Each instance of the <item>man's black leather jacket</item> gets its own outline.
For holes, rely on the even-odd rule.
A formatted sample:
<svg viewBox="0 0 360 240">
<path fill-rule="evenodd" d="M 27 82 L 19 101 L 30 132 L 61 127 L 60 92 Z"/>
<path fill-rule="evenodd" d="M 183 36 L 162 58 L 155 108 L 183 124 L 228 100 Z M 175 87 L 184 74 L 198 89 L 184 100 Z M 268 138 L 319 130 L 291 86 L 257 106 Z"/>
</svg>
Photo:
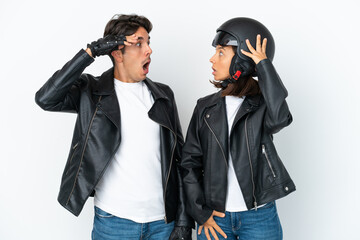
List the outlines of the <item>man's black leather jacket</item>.
<svg viewBox="0 0 360 240">
<path fill-rule="evenodd" d="M 224 212 L 226 199 L 229 150 L 233 160 L 234 169 L 248 209 L 253 208 L 285 196 L 294 191 L 295 186 L 279 157 L 274 146 L 272 135 L 292 123 L 292 118 L 285 100 L 287 96 L 287 91 L 283 85 L 272 64 L 269 60 L 266 59 L 257 64 L 258 81 L 262 94 L 250 97 L 246 97 L 235 117 L 232 127 L 229 142 L 227 116 L 225 102 L 225 98 L 221 96 L 221 91 L 198 100 L 189 127 L 183 150 L 181 165 L 183 169 L 183 182 L 187 199 L 187 211 L 201 225 L 209 218 L 213 210 Z"/>
<path fill-rule="evenodd" d="M 114 87 L 114 80 L 113 67 L 98 77 L 87 74 L 82 74 L 85 68 L 95 60 L 82 50 L 60 70 L 53 75 L 36 94 L 36 103 L 45 110 L 78 113 L 69 155 L 64 171 L 58 198 L 59 203 L 75 215 L 79 215 L 88 197 L 93 196 L 95 187 L 103 175 L 112 158 L 116 152 L 121 142 L 120 120 L 121 116 L 118 102 Z M 193 227 L 193 222 L 186 213 L 181 178 L 179 172 L 178 163 L 180 159 L 183 139 L 176 106 L 173 93 L 169 87 L 163 84 L 153 82 L 149 79 L 144 79 L 146 84 L 150 90 L 154 99 L 154 103 L 148 114 L 151 119 L 160 125 L 161 159 L 161 165 L 165 211 L 165 222 L 176 220 L 176 226 L 186 226 Z"/>
</svg>

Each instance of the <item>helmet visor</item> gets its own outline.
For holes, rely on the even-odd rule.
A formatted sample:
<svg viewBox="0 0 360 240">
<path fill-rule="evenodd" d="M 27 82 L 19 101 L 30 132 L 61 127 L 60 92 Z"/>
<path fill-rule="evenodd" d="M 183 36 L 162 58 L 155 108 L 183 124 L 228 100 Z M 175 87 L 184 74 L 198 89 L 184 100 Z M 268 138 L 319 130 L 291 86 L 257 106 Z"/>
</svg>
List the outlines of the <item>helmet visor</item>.
<svg viewBox="0 0 360 240">
<path fill-rule="evenodd" d="M 227 33 L 222 31 L 218 31 L 212 43 L 212 46 L 215 47 L 218 45 L 225 46 L 238 46 L 238 43 L 235 37 Z"/>
</svg>

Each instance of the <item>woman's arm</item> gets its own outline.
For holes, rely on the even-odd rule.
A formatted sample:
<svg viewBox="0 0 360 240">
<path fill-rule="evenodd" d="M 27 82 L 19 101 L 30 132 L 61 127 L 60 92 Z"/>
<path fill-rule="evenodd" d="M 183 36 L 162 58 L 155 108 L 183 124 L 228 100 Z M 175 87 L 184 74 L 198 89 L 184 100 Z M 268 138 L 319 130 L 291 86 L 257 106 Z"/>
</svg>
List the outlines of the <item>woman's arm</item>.
<svg viewBox="0 0 360 240">
<path fill-rule="evenodd" d="M 258 74 L 258 80 L 259 86 L 264 97 L 267 108 L 264 124 L 269 133 L 273 134 L 279 131 L 283 128 L 289 125 L 292 121 L 292 117 L 285 99 L 288 96 L 287 91 L 282 82 L 270 60 L 266 56 L 266 45 L 267 41 L 266 37 L 261 45 L 261 36 L 257 35 L 256 49 L 253 48 L 248 40 L 245 41 L 251 53 L 241 50 L 243 54 L 253 59 L 256 65 L 256 70 Z"/>
<path fill-rule="evenodd" d="M 188 128 L 186 139 L 182 152 L 182 158 L 181 163 L 183 182 L 183 187 L 184 187 L 187 200 L 186 208 L 188 213 L 201 225 L 206 222 L 211 215 L 213 210 L 205 205 L 205 199 L 203 189 L 203 168 L 202 157 L 203 155 L 199 135 L 199 114 L 196 106 Z"/>
</svg>

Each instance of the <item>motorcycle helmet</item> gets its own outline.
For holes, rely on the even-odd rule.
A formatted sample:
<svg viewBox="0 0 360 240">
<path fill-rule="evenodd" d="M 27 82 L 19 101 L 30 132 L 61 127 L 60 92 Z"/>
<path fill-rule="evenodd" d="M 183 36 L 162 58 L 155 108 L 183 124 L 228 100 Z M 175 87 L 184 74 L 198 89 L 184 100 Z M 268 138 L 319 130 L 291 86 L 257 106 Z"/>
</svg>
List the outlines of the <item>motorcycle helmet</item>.
<svg viewBox="0 0 360 240">
<path fill-rule="evenodd" d="M 222 24 L 218 29 L 215 37 L 211 45 L 215 47 L 218 45 L 225 46 L 236 46 L 236 53 L 232 59 L 229 71 L 231 78 L 223 81 L 223 87 L 226 87 L 229 83 L 233 83 L 240 77 L 253 76 L 257 76 L 255 70 L 255 65 L 254 61 L 250 58 L 241 53 L 241 49 L 250 52 L 246 44 L 245 40 L 248 39 L 253 47 L 256 48 L 256 43 L 257 35 L 260 34 L 262 40 L 267 37 L 266 54 L 267 58 L 272 61 L 274 56 L 275 50 L 275 45 L 274 40 L 270 32 L 264 25 L 257 21 L 250 18 L 240 17 L 231 19 Z"/>
</svg>

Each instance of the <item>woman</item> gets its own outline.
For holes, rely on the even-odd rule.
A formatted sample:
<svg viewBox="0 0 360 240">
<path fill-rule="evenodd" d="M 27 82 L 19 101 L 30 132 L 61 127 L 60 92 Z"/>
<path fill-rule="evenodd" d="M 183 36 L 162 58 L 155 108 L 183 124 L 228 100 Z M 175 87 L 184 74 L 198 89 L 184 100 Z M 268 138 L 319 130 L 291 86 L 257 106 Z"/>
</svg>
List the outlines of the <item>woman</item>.
<svg viewBox="0 0 360 240">
<path fill-rule="evenodd" d="M 218 30 L 212 45 L 217 49 L 211 60 L 214 78 L 213 84 L 222 90 L 214 94 L 199 99 L 195 108 L 188 130 L 181 163 L 183 170 L 183 178 L 184 186 L 187 197 L 187 211 L 198 223 L 198 239 L 282 239 L 282 230 L 274 201 L 295 191 L 295 186 L 277 154 L 273 141 L 272 135 L 292 123 L 292 118 L 285 100 L 287 92 L 275 70 L 271 62 L 274 55 L 275 45 L 270 32 L 260 23 L 250 18 L 235 18 L 225 22 Z M 254 76 L 258 76 L 258 81 L 254 80 Z"/>
</svg>

